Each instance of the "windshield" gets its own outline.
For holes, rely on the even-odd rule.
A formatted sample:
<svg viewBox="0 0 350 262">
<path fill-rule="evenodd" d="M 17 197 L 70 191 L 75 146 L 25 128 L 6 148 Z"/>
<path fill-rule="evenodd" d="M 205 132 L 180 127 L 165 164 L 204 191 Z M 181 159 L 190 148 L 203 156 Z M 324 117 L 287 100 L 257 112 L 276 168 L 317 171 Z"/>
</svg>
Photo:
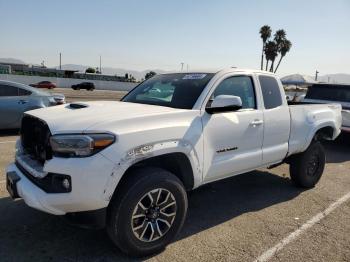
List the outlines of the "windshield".
<svg viewBox="0 0 350 262">
<path fill-rule="evenodd" d="M 127 102 L 139 103 L 146 104 L 164 106 L 183 109 L 192 109 L 192 108 L 203 90 L 214 74 L 206 73 L 176 73 L 174 74 L 167 74 L 157 75 L 143 82 L 134 89 L 123 98 L 122 101 Z"/>
<path fill-rule="evenodd" d="M 309 88 L 305 98 L 309 99 L 322 100 L 336 101 L 343 102 L 350 102 L 350 86 L 342 85 L 314 85 Z"/>
</svg>

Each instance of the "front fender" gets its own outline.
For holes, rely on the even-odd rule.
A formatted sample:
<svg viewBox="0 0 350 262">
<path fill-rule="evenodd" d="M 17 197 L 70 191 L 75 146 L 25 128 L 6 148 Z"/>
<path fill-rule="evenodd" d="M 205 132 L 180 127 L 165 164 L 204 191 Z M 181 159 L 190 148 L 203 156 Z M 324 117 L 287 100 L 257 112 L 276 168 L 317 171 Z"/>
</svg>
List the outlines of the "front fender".
<svg viewBox="0 0 350 262">
<path fill-rule="evenodd" d="M 187 156 L 191 164 L 194 178 L 194 187 L 200 184 L 202 176 L 202 171 L 201 162 L 197 153 L 194 146 L 186 140 L 181 139 L 179 140 L 175 140 L 161 141 L 149 144 L 138 146 L 127 151 L 124 156 L 123 155 L 115 166 L 111 175 L 106 184 L 104 191 L 104 197 L 106 200 L 110 200 L 119 182 L 127 170 L 132 166 L 141 161 L 154 157 L 172 153 L 182 153 Z"/>
</svg>

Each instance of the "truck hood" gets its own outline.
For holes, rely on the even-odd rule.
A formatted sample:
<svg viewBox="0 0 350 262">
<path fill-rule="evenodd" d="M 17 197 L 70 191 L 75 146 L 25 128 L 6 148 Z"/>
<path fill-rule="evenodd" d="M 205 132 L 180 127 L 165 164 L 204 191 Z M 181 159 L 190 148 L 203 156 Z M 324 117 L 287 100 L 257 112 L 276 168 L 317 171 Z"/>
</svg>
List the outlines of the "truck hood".
<svg viewBox="0 0 350 262">
<path fill-rule="evenodd" d="M 190 110 L 177 109 L 166 107 L 133 103 L 114 101 L 95 101 L 91 102 L 86 102 L 74 103 L 29 111 L 25 113 L 34 116 L 45 121 L 48 125 L 52 134 L 72 132 L 82 132 L 90 130 L 109 130 L 111 126 L 116 127 L 115 122 L 125 122 L 137 124 L 136 121 L 143 120 L 143 122 L 148 119 L 157 119 L 157 116 L 162 116 L 162 118 L 167 115 L 177 114 L 190 111 Z"/>
</svg>

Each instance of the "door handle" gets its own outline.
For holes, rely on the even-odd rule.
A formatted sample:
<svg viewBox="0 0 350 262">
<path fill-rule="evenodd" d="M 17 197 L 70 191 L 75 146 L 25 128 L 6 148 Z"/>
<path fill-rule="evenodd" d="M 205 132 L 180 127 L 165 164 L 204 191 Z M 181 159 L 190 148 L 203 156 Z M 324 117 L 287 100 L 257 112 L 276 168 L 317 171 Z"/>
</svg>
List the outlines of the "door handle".
<svg viewBox="0 0 350 262">
<path fill-rule="evenodd" d="M 24 104 L 28 102 L 28 100 L 20 100 L 19 99 L 18 104 Z"/>
<path fill-rule="evenodd" d="M 255 126 L 263 124 L 263 120 L 255 120 L 251 122 L 250 125 Z"/>
</svg>

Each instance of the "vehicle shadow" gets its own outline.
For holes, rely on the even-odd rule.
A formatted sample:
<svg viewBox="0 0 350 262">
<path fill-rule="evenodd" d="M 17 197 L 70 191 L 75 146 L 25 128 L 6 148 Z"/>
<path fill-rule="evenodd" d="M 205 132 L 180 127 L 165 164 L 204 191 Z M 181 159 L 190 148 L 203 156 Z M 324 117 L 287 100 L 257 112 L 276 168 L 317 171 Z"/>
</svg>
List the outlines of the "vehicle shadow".
<svg viewBox="0 0 350 262">
<path fill-rule="evenodd" d="M 15 135 L 19 135 L 19 129 L 6 129 L 4 130 L 0 130 L 0 137 L 11 136 Z"/>
<path fill-rule="evenodd" d="M 93 230 L 81 229 L 70 225 L 62 218 L 46 214 L 27 207 L 22 200 L 18 202 L 6 197 L 0 199 L 0 253 L 3 261 L 17 261 L 26 258 L 33 261 L 112 261 L 131 261 L 131 259 L 122 254 L 118 249 L 114 247 L 104 230 Z M 248 174 L 237 176 L 204 186 L 194 191 L 189 194 L 189 207 L 187 219 L 177 241 L 215 226 L 248 212 L 257 211 L 294 198 L 300 194 L 303 190 L 294 187 L 289 179 L 281 177 L 265 171 L 256 171 Z"/>
<path fill-rule="evenodd" d="M 334 141 L 327 141 L 323 142 L 323 144 L 326 150 L 326 159 L 327 163 L 340 163 L 348 161 L 350 161 L 350 135 L 348 134 L 342 134 Z"/>
<path fill-rule="evenodd" d="M 184 227 L 178 239 L 182 239 L 222 223 L 239 216 L 244 213 L 258 211 L 276 204 L 288 201 L 296 197 L 305 190 L 295 187 L 292 183 L 289 178 L 281 177 L 265 171 L 255 171 L 249 173 L 237 176 L 206 185 L 192 192 L 189 197 L 189 206 L 187 219 Z"/>
<path fill-rule="evenodd" d="M 134 261 L 123 254 L 112 244 L 104 230 L 83 229 L 71 225 L 64 219 L 58 216 L 54 216 L 38 211 L 26 206 L 23 200 L 14 201 L 8 197 L 0 198 L 0 257 L 2 262 L 9 261 Z"/>
</svg>

